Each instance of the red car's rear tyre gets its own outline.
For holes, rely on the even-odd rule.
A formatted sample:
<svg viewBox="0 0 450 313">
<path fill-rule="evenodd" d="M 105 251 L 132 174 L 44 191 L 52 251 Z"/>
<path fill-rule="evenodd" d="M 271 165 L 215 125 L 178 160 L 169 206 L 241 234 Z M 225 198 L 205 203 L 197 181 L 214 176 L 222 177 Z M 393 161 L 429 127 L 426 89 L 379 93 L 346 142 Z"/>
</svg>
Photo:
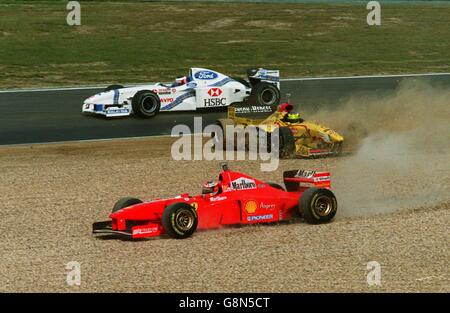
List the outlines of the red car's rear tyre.
<svg viewBox="0 0 450 313">
<path fill-rule="evenodd" d="M 180 202 L 176 202 L 178 203 L 173 203 L 167 206 L 164 210 L 162 218 L 162 224 L 167 234 L 172 238 L 181 239 L 189 237 L 196 231 L 198 223 L 198 219 L 197 214 L 194 208 L 190 205 L 186 203 Z"/>
<path fill-rule="evenodd" d="M 319 188 L 313 187 L 306 190 L 301 196 L 299 200 L 299 209 L 300 213 L 305 219 L 308 223 L 315 224 L 325 223 L 331 221 L 334 217 L 337 211 L 337 201 L 335 196 L 332 191 L 324 188 Z"/>
<path fill-rule="evenodd" d="M 133 205 L 142 203 L 143 201 L 139 199 L 130 197 L 124 197 L 126 198 L 121 198 L 121 199 L 117 201 L 112 210 L 112 213 L 114 213 L 117 211 L 122 209 Z"/>
</svg>

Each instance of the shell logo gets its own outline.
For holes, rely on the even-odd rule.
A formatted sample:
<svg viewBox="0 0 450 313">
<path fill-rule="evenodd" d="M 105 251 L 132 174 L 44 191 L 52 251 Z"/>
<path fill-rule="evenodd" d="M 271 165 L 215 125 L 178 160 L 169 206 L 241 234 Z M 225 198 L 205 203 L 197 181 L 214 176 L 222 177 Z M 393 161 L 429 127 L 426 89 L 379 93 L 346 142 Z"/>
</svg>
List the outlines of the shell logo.
<svg viewBox="0 0 450 313">
<path fill-rule="evenodd" d="M 252 214 L 256 212 L 257 208 L 257 203 L 255 201 L 251 200 L 246 202 L 244 208 L 247 213 Z"/>
</svg>

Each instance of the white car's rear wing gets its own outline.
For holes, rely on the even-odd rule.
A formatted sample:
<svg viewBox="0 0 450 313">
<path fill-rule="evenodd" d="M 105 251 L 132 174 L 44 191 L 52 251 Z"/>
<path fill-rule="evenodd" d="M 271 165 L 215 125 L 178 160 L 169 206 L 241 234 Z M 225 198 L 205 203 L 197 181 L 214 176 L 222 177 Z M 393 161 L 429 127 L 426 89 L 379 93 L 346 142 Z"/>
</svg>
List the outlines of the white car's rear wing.
<svg viewBox="0 0 450 313">
<path fill-rule="evenodd" d="M 254 68 L 247 70 L 247 72 L 248 78 L 251 84 L 254 85 L 259 82 L 262 81 L 272 83 L 276 85 L 279 90 L 280 88 L 280 71 L 278 70 L 272 70 L 261 68 Z"/>
</svg>

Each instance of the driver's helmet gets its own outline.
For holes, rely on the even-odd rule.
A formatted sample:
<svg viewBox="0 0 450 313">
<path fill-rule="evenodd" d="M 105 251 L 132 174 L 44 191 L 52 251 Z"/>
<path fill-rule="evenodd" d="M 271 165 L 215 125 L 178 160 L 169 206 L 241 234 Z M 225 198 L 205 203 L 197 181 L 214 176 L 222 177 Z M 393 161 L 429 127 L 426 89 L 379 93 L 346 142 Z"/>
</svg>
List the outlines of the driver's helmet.
<svg viewBox="0 0 450 313">
<path fill-rule="evenodd" d="M 302 121 L 301 117 L 299 113 L 289 113 L 286 118 L 287 122 L 294 123 L 298 123 Z"/>
<path fill-rule="evenodd" d="M 207 181 L 203 186 L 202 190 L 202 194 L 207 195 L 215 196 L 216 195 L 219 193 L 219 186 L 218 182 L 211 181 Z"/>
<path fill-rule="evenodd" d="M 184 76 L 180 77 L 177 77 L 175 81 L 176 86 L 181 86 L 186 84 L 192 80 L 190 76 Z"/>
</svg>

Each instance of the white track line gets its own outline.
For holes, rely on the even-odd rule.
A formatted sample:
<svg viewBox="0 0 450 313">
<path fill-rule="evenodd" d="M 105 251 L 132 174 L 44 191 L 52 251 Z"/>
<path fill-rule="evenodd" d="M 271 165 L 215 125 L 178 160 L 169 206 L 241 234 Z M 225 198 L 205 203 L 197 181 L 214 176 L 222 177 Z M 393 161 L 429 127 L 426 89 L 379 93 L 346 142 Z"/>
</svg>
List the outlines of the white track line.
<svg viewBox="0 0 450 313">
<path fill-rule="evenodd" d="M 345 79 L 356 79 L 377 78 L 386 78 L 407 77 L 415 77 L 420 76 L 418 77 L 427 76 L 443 76 L 450 75 L 450 73 L 426 73 L 424 74 L 408 74 L 386 75 L 376 75 L 356 76 L 352 76 L 330 77 L 325 77 L 303 78 L 289 78 L 279 80 L 281 81 L 295 81 L 316 80 L 324 80 Z"/>
<path fill-rule="evenodd" d="M 425 73 L 423 74 L 406 74 L 384 75 L 377 75 L 355 76 L 349 76 L 327 77 L 315 77 L 293 78 L 289 78 L 281 79 L 280 82 L 287 81 L 306 81 L 325 80 L 348 79 L 355 79 L 378 78 L 412 77 L 425 76 L 443 76 L 450 75 L 450 73 Z M 20 89 L 0 90 L 0 94 L 3 93 L 14 93 L 37 92 L 43 92 L 62 91 L 79 90 L 100 89 L 106 86 L 78 86 L 80 87 L 72 86 L 74 87 L 69 87 L 53 88 L 49 87 L 37 89 Z M 133 86 L 141 86 L 151 84 L 153 84 L 150 82 L 146 84 L 134 84 L 132 83 L 124 85 Z"/>
<path fill-rule="evenodd" d="M 162 138 L 177 138 L 187 136 L 202 136 L 203 138 L 203 133 L 193 133 L 191 134 L 187 134 L 179 136 L 172 136 L 171 134 L 165 135 L 146 136 L 124 137 L 109 138 L 97 139 L 73 140 L 61 141 L 48 142 L 26 143 L 14 144 L 0 145 L 0 149 L 4 148 L 25 147 L 33 146 L 52 145 L 68 144 L 87 143 L 118 141 L 141 140 L 147 139 Z"/>
</svg>

